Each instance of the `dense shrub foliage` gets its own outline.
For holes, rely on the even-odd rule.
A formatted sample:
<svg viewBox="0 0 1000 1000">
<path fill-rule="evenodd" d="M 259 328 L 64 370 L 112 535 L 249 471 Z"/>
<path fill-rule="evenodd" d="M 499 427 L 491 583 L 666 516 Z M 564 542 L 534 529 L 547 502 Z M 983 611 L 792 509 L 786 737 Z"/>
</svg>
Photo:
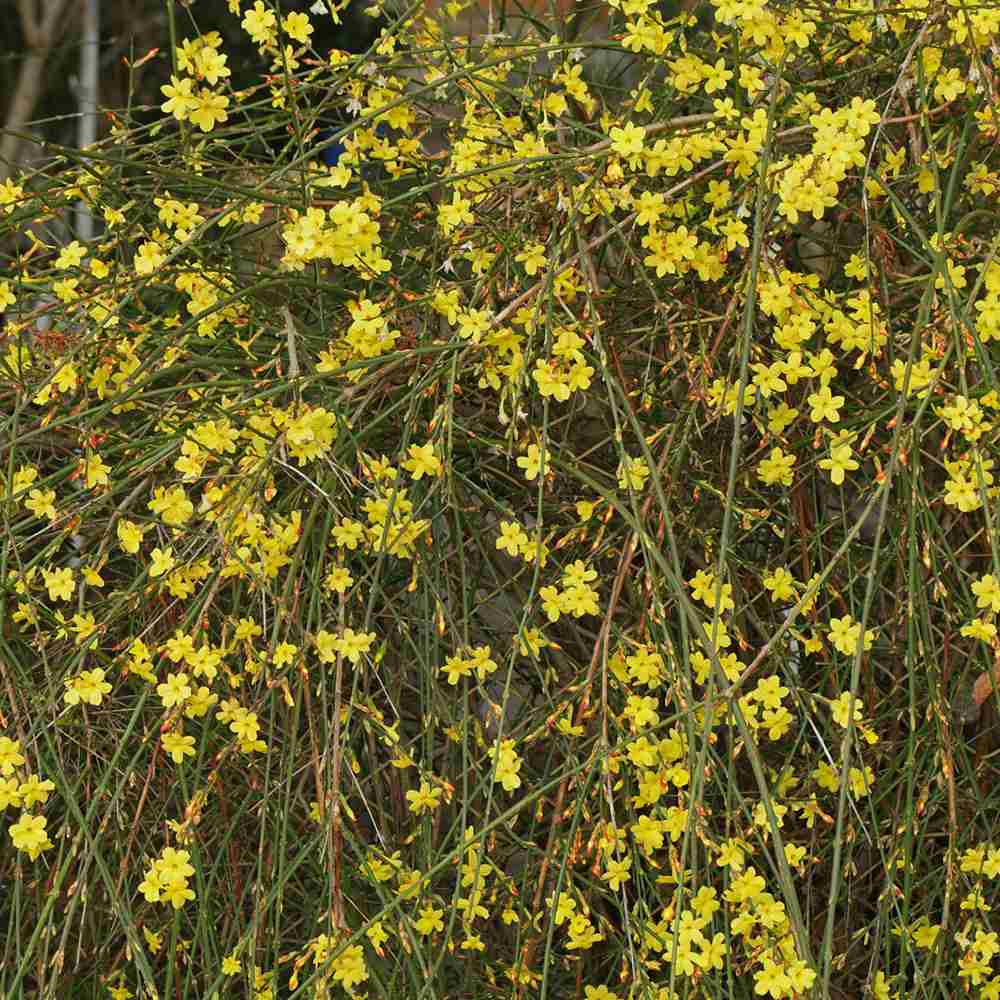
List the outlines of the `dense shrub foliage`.
<svg viewBox="0 0 1000 1000">
<path fill-rule="evenodd" d="M 236 91 L 222 35 L 172 26 L 162 107 L 112 111 L 109 137 L 86 152 L 53 148 L 43 168 L 0 185 L 4 527 L 0 560 L 0 990 L 4 996 L 485 998 L 999 997 L 992 723 L 1000 584 L 996 472 L 999 325 L 997 7 L 921 1 L 890 10 L 859 0 L 820 5 L 728 0 L 670 18 L 646 0 L 620 0 L 570 19 L 495 16 L 488 34 L 460 35 L 468 8 L 381 10 L 383 28 L 367 52 L 315 49 L 309 40 L 336 8 L 293 11 L 229 0 L 233 23 L 260 52 L 252 85 Z M 65 221 L 81 199 L 102 225 L 88 244 L 66 235 Z"/>
</svg>

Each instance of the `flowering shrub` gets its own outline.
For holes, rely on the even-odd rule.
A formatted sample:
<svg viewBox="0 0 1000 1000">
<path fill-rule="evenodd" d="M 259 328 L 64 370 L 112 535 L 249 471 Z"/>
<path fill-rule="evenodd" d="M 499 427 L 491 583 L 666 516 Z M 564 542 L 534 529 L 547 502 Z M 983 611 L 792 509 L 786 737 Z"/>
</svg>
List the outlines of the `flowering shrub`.
<svg viewBox="0 0 1000 1000">
<path fill-rule="evenodd" d="M 934 978 L 948 994 L 1000 997 L 992 892 L 999 873 L 987 715 L 994 689 L 1000 568 L 995 530 L 1000 268 L 996 235 L 998 92 L 992 67 L 1000 10 L 951 2 L 884 11 L 855 0 L 806 9 L 772 0 L 717 0 L 710 19 L 666 18 L 647 0 L 611 2 L 610 66 L 588 60 L 589 43 L 540 22 L 535 36 L 456 39 L 441 16 L 396 15 L 366 54 L 313 50 L 311 15 L 230 0 L 231 13 L 261 54 L 259 83 L 234 91 L 220 34 L 177 38 L 155 125 L 116 112 L 106 142 L 0 186 L 0 218 L 7 254 L 0 378 L 5 410 L 0 783 L 4 995 L 42 994 L 87 981 L 117 996 L 476 996 L 613 998 L 907 996 Z M 81 199 L 104 227 L 93 243 L 58 239 L 61 218 Z M 984 719 L 975 743 L 950 705 L 969 693 Z M 328 110 L 347 124 L 324 134 Z"/>
</svg>

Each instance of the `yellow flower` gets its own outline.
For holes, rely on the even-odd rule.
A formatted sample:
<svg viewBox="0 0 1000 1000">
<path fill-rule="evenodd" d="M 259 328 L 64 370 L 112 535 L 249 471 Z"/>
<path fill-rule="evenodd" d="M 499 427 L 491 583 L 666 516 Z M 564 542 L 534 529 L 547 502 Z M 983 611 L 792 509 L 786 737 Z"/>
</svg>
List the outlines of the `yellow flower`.
<svg viewBox="0 0 1000 1000">
<path fill-rule="evenodd" d="M 28 498 L 24 502 L 25 508 L 38 517 L 47 516 L 51 522 L 57 519 L 58 514 L 54 503 L 56 494 L 54 490 L 44 490 L 36 488 L 30 490 Z"/>
<path fill-rule="evenodd" d="M 38 775 L 32 774 L 17 787 L 17 796 L 25 807 L 29 808 L 37 804 L 43 804 L 47 801 L 50 794 L 55 788 L 55 784 L 50 780 L 42 780 Z"/>
<path fill-rule="evenodd" d="M 622 127 L 612 127 L 609 132 L 613 151 L 625 159 L 630 159 L 640 156 L 642 152 L 645 129 L 641 126 L 633 123 L 629 123 Z"/>
<path fill-rule="evenodd" d="M 608 860 L 602 879 L 608 883 L 613 891 L 617 891 L 624 882 L 630 879 L 630 872 L 632 861 L 631 857 L 626 856 L 625 858 L 618 860 Z"/>
<path fill-rule="evenodd" d="M 858 462 L 853 459 L 850 445 L 845 444 L 831 447 L 830 458 L 820 460 L 819 467 L 830 472 L 831 482 L 835 485 L 843 484 L 846 472 L 855 470 L 859 468 Z"/>
<path fill-rule="evenodd" d="M 127 519 L 122 519 L 117 522 L 116 533 L 120 544 L 125 553 L 136 554 L 139 550 L 143 535 L 146 529 Z"/>
<path fill-rule="evenodd" d="M 75 705 L 81 702 L 92 705 L 100 705 L 104 695 L 112 691 L 112 685 L 104 680 L 105 673 L 103 669 L 98 668 L 90 671 L 84 671 L 74 678 L 68 678 L 65 682 L 67 689 L 64 693 L 64 699 L 68 705 Z"/>
<path fill-rule="evenodd" d="M 99 485 L 108 485 L 110 468 L 103 462 L 99 455 L 91 453 L 81 463 L 81 468 L 87 488 L 91 489 Z"/>
<path fill-rule="evenodd" d="M 619 1000 L 618 995 L 610 990 L 609 988 L 603 985 L 598 986 L 586 985 L 584 989 L 585 1000 Z"/>
<path fill-rule="evenodd" d="M 362 654 L 368 652 L 376 637 L 375 633 L 356 633 L 350 628 L 345 628 L 342 634 L 336 641 L 336 650 L 341 653 L 353 664 L 357 664 Z"/>
<path fill-rule="evenodd" d="M 831 702 L 831 713 L 834 721 L 843 728 L 847 728 L 852 699 L 850 692 L 843 692 L 836 701 Z M 861 702 L 856 696 L 853 700 L 853 720 L 857 725 L 863 721 L 863 710 Z"/>
<path fill-rule="evenodd" d="M 811 408 L 810 415 L 811 420 L 817 423 L 825 419 L 835 424 L 840 420 L 839 409 L 843 404 L 845 400 L 843 396 L 833 396 L 828 385 L 823 385 L 819 391 L 809 395 L 807 401 Z"/>
<path fill-rule="evenodd" d="M 964 637 L 972 637 L 988 643 L 992 642 L 996 638 L 998 633 L 997 626 L 991 622 L 987 622 L 982 619 L 975 619 L 960 629 L 960 634 Z"/>
<path fill-rule="evenodd" d="M 471 202 L 463 198 L 458 191 L 454 191 L 451 203 L 443 202 L 438 206 L 438 223 L 444 235 L 448 236 L 463 224 L 470 224 L 475 220 L 471 210 Z"/>
<path fill-rule="evenodd" d="M 489 756 L 497 761 L 494 780 L 500 781 L 506 791 L 512 791 L 521 786 L 521 779 L 519 773 L 522 761 L 514 748 L 514 739 L 503 740 L 498 752 L 495 746 L 489 749 Z"/>
<path fill-rule="evenodd" d="M 170 526 L 175 527 L 182 525 L 190 519 L 194 512 L 193 504 L 188 498 L 182 486 L 178 485 L 167 489 L 160 487 L 155 488 L 153 499 L 149 501 L 148 506 L 153 513 L 160 515 L 164 523 Z"/>
<path fill-rule="evenodd" d="M 941 929 L 940 925 L 936 925 L 924 923 L 911 930 L 912 939 L 917 946 L 924 949 L 929 949 L 933 947 L 939 934 Z"/>
<path fill-rule="evenodd" d="M 461 678 L 472 675 L 473 666 L 472 662 L 460 656 L 451 656 L 446 659 L 445 665 L 440 668 L 440 671 L 445 674 L 448 682 L 452 686 L 456 686 Z"/>
<path fill-rule="evenodd" d="M 286 33 L 293 39 L 303 44 L 308 44 L 313 28 L 306 13 L 294 12 L 287 15 L 282 22 L 282 26 Z"/>
<path fill-rule="evenodd" d="M 359 522 L 347 518 L 343 518 L 340 525 L 336 525 L 331 531 L 331 535 L 335 543 L 352 551 L 357 549 L 358 545 L 364 537 L 364 526 Z"/>
<path fill-rule="evenodd" d="M 742 869 L 745 862 L 745 853 L 738 841 L 732 839 L 722 842 L 719 853 L 716 859 L 717 864 L 722 867 L 731 867 L 734 872 L 738 872 Z"/>
<path fill-rule="evenodd" d="M 276 648 L 272 657 L 273 664 L 280 667 L 293 662 L 298 649 L 296 645 L 286 642 L 282 642 Z"/>
<path fill-rule="evenodd" d="M 784 567 L 780 567 L 763 577 L 763 586 L 771 593 L 773 601 L 787 601 L 795 596 L 795 580 L 791 573 Z"/>
<path fill-rule="evenodd" d="M 276 28 L 277 20 L 275 14 L 266 8 L 260 0 L 256 0 L 254 7 L 246 12 L 241 24 L 244 29 L 250 36 L 253 41 L 261 47 L 272 44 L 276 41 Z"/>
<path fill-rule="evenodd" d="M 662 848 L 664 840 L 663 831 L 661 822 L 647 815 L 643 814 L 636 823 L 632 824 L 630 828 L 633 836 L 640 847 L 647 856 Z"/>
<path fill-rule="evenodd" d="M 570 918 L 568 950 L 586 950 L 599 941 L 604 939 L 604 935 L 595 929 L 586 915 L 578 914 Z"/>
<path fill-rule="evenodd" d="M 188 119 L 206 133 L 212 130 L 216 124 L 224 122 L 229 118 L 226 109 L 229 104 L 229 98 L 224 95 L 217 94 L 207 89 L 202 89 L 194 100 L 194 104 L 188 112 Z"/>
<path fill-rule="evenodd" d="M 186 120 L 189 112 L 196 104 L 196 100 L 192 94 L 193 80 L 188 77 L 178 78 L 172 75 L 170 84 L 161 86 L 161 91 L 168 99 L 161 106 L 161 110 L 167 114 L 171 114 L 179 121 Z"/>
<path fill-rule="evenodd" d="M 789 693 L 789 689 L 781 685 L 779 678 L 775 674 L 766 678 L 759 680 L 754 690 L 750 693 L 750 697 L 757 701 L 765 708 L 776 709 L 780 707 L 784 697 Z"/>
<path fill-rule="evenodd" d="M 79 241 L 75 240 L 61 250 L 56 260 L 55 265 L 57 269 L 66 269 L 78 266 L 86 255 L 86 249 Z"/>
<path fill-rule="evenodd" d="M 194 736 L 185 736 L 176 732 L 167 732 L 160 739 L 165 750 L 176 764 L 182 763 L 185 756 L 194 756 L 195 752 L 194 747 Z"/>
<path fill-rule="evenodd" d="M 516 459 L 517 466 L 524 471 L 525 477 L 529 482 L 535 480 L 541 472 L 543 479 L 547 470 L 547 462 L 543 468 L 539 446 L 533 443 L 528 446 L 526 453 Z"/>
<path fill-rule="evenodd" d="M 343 595 L 354 583 L 354 579 L 349 571 L 344 566 L 336 566 L 331 568 L 324 580 L 324 587 L 329 590 Z"/>
<path fill-rule="evenodd" d="M 19 850 L 27 852 L 33 862 L 41 852 L 53 846 L 45 829 L 48 820 L 43 816 L 33 816 L 24 812 L 16 823 L 11 824 L 9 831 L 14 847 Z"/>
<path fill-rule="evenodd" d="M 353 987 L 368 978 L 368 973 L 364 963 L 364 952 L 361 945 L 353 945 L 344 950 L 332 963 L 333 975 L 334 980 L 342 985 L 347 993 L 353 995 Z"/>
<path fill-rule="evenodd" d="M 159 244 L 153 241 L 146 241 L 139 246 L 132 264 L 136 273 L 141 276 L 149 276 L 162 265 L 166 258 L 165 254 Z"/>
<path fill-rule="evenodd" d="M 410 445 L 408 450 L 410 458 L 401 463 L 402 468 L 409 472 L 414 480 L 418 480 L 425 475 L 439 477 L 443 472 L 442 462 L 434 452 L 433 442 L 427 442 L 424 446 Z"/>
<path fill-rule="evenodd" d="M 793 478 L 792 470 L 797 458 L 793 455 L 787 455 L 778 447 L 774 447 L 768 457 L 758 464 L 757 473 L 759 478 L 767 485 L 772 485 L 776 483 L 786 486 L 791 486 Z"/>
<path fill-rule="evenodd" d="M 545 263 L 546 259 L 545 248 L 543 244 L 538 243 L 534 243 L 526 246 L 521 252 L 516 255 L 515 260 L 523 265 L 527 275 L 534 276 Z"/>
<path fill-rule="evenodd" d="M 1000 583 L 994 575 L 986 574 L 978 581 L 972 583 L 971 588 L 977 599 L 977 608 L 988 608 L 995 613 L 1000 613 Z"/>
<path fill-rule="evenodd" d="M 175 566 L 175 562 L 172 552 L 172 547 L 167 547 L 163 550 L 158 547 L 153 549 L 150 555 L 151 562 L 149 569 L 149 574 L 152 579 L 163 575 L 171 570 Z"/>
<path fill-rule="evenodd" d="M 851 767 L 849 771 L 849 780 L 852 792 L 854 796 L 859 798 L 867 795 L 875 778 L 871 767 L 866 766 L 863 770 L 856 767 Z"/>
<path fill-rule="evenodd" d="M 5 736 L 0 736 L 0 775 L 7 777 L 14 773 L 14 769 L 24 763 L 25 759 L 20 750 L 20 743 Z"/>
<path fill-rule="evenodd" d="M 800 845 L 790 843 L 786 843 L 784 847 L 785 856 L 790 866 L 796 867 L 802 863 L 806 855 L 806 848 Z"/>
<path fill-rule="evenodd" d="M 429 905 L 420 910 L 421 916 L 414 924 L 415 928 L 420 934 L 425 935 L 429 934 L 436 930 L 443 930 L 444 925 L 443 920 L 443 910 L 435 908 L 433 905 Z"/>
<path fill-rule="evenodd" d="M 161 890 L 161 897 L 166 901 L 171 903 L 175 909 L 180 909 L 187 901 L 195 899 L 195 892 L 190 888 L 185 880 L 179 879 L 174 879 L 165 883 Z"/>
<path fill-rule="evenodd" d="M 618 482 L 621 489 L 631 489 L 638 492 L 642 490 L 649 475 L 648 465 L 642 457 L 627 457 L 619 464 L 618 475 Z"/>
<path fill-rule="evenodd" d="M 188 675 L 182 672 L 169 674 L 166 681 L 157 686 L 157 692 L 161 699 L 165 708 L 169 708 L 182 703 L 192 695 L 192 689 L 188 682 Z"/>
<path fill-rule="evenodd" d="M 515 522 L 501 521 L 500 526 L 500 537 L 496 539 L 495 546 L 498 550 L 507 552 L 510 556 L 518 556 L 529 542 L 528 536 L 520 524 Z"/>
<path fill-rule="evenodd" d="M 854 655 L 861 635 L 861 624 L 853 621 L 850 615 L 846 615 L 841 618 L 830 618 L 830 638 L 835 647 L 844 655 Z M 875 634 L 873 630 L 866 630 L 864 637 L 863 649 L 867 651 L 871 648 Z"/>
<path fill-rule="evenodd" d="M 54 601 L 60 599 L 68 601 L 72 599 L 75 589 L 72 569 L 68 567 L 52 571 L 43 569 L 43 575 L 50 600 Z"/>
<path fill-rule="evenodd" d="M 385 943 L 389 936 L 381 921 L 375 921 L 366 931 L 366 935 L 377 950 Z"/>
<path fill-rule="evenodd" d="M 442 793 L 440 788 L 432 789 L 428 781 L 422 781 L 418 791 L 413 790 L 407 791 L 406 795 L 410 811 L 417 815 L 425 811 L 432 812 L 438 807 Z"/>
<path fill-rule="evenodd" d="M 22 802 L 21 786 L 15 776 L 8 778 L 0 778 L 0 812 L 10 806 L 20 806 Z"/>
</svg>

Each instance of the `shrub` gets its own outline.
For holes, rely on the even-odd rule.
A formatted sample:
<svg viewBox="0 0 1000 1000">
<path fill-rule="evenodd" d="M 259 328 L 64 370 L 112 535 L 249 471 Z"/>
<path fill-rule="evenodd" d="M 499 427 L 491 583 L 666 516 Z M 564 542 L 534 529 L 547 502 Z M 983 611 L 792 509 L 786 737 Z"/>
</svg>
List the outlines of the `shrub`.
<svg viewBox="0 0 1000 1000">
<path fill-rule="evenodd" d="M 815 6 L 719 0 L 712 17 L 664 16 L 644 0 L 616 3 L 599 41 L 544 21 L 518 37 L 456 37 L 441 16 L 396 11 L 366 53 L 311 48 L 312 15 L 231 2 L 261 58 L 259 82 L 233 91 L 221 35 L 178 36 L 159 114 L 118 111 L 108 139 L 0 186 L 10 277 L 0 284 L 5 445 L 0 776 L 4 996 L 104 987 L 114 995 L 695 997 L 902 996 L 927 989 L 1000 991 L 989 901 L 1000 863 L 992 833 L 988 730 L 1000 589 L 994 521 L 1000 275 L 995 234 L 996 85 L 990 55 L 1000 11 L 948 3 L 883 12 L 857 2 Z M 58 240 L 64 214 L 82 198 L 104 228 L 94 243 Z M 620 72 L 586 57 L 598 48 L 620 59 Z"/>
</svg>

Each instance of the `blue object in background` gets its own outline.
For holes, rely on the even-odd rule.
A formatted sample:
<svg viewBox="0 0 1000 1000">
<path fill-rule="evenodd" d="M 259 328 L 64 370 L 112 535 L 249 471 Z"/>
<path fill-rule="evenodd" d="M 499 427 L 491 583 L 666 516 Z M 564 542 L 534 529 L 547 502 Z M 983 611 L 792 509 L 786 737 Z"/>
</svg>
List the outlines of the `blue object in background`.
<svg viewBox="0 0 1000 1000">
<path fill-rule="evenodd" d="M 346 152 L 346 148 L 342 141 L 338 139 L 320 150 L 319 155 L 324 164 L 329 167 L 335 167 L 338 163 L 342 155 Z M 331 139 L 335 135 L 338 130 L 333 128 L 326 128 L 321 130 L 317 138 L 317 143 L 324 143 Z"/>
</svg>

